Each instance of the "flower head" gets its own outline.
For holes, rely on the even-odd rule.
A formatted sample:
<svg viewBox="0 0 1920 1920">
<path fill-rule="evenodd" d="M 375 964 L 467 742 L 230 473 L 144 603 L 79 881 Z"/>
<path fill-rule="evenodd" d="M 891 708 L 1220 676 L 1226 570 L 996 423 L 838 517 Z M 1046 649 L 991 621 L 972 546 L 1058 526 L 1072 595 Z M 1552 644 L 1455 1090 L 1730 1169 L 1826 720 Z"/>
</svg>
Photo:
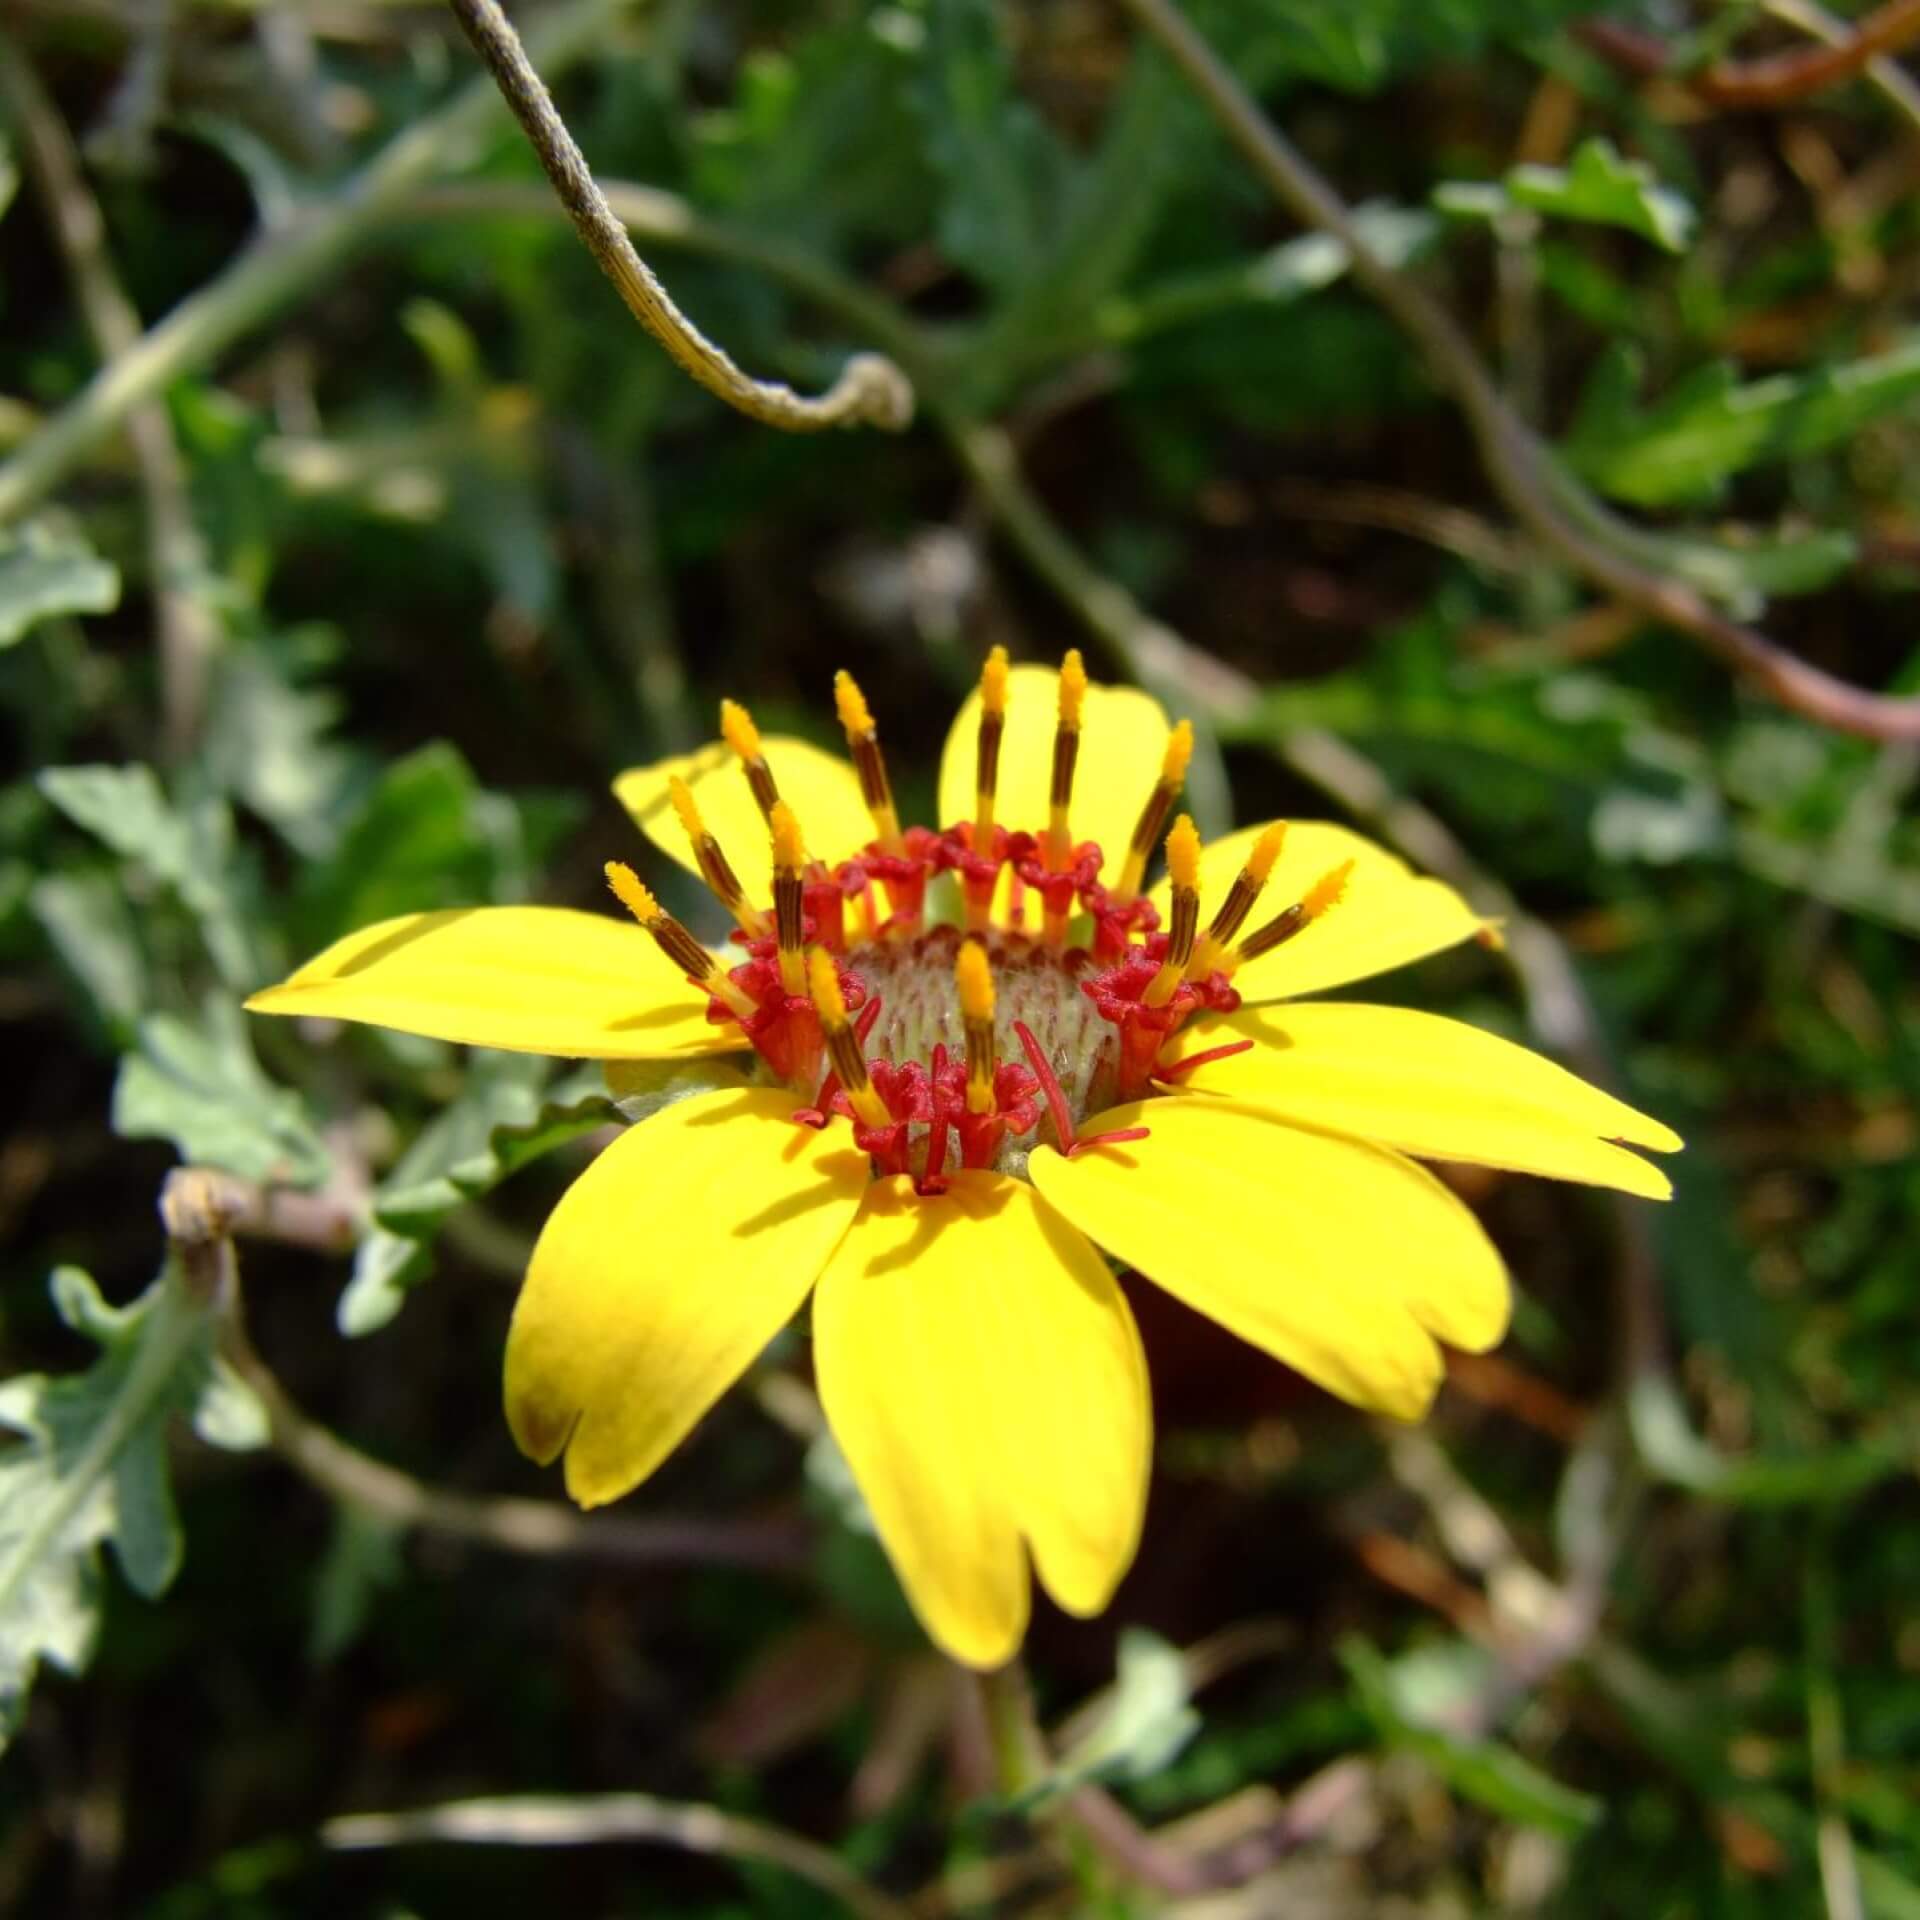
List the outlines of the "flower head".
<svg viewBox="0 0 1920 1920">
<path fill-rule="evenodd" d="M 729 951 L 706 949 L 623 864 L 607 873 L 628 920 L 539 907 L 412 915 L 351 935 L 248 1004 L 259 1012 L 328 1015 L 476 1044 L 618 1061 L 740 1053 L 752 1070 L 629 1128 L 573 1183 L 540 1236 L 507 1342 L 505 1404 L 515 1439 L 587 1505 L 619 1497 L 651 1472 L 811 1295 L 817 1376 L 826 1414 L 912 1603 L 933 1639 L 962 1662 L 993 1666 L 1019 1646 L 1029 1607 L 1029 1566 L 1069 1612 L 1099 1612 L 1134 1554 L 1147 1484 L 1151 1426 L 1141 1342 L 1108 1260 L 1123 1263 L 1344 1399 L 1404 1419 L 1423 1414 L 1442 1376 L 1441 1343 L 1480 1351 L 1505 1332 L 1509 1291 L 1502 1263 L 1472 1214 L 1418 1159 L 1469 1161 L 1665 1197 L 1665 1177 L 1627 1147 L 1677 1149 L 1672 1132 L 1533 1053 L 1465 1024 L 1410 1010 L 1301 999 L 1487 933 L 1460 896 L 1357 835 L 1326 823 L 1266 823 L 1206 845 L 1178 805 L 1193 739 L 1142 692 L 1090 683 L 1076 653 L 1055 676 L 994 651 L 947 741 L 937 830 L 900 823 L 873 710 L 847 674 L 834 687 L 851 762 L 758 730 L 742 706 L 722 707 L 723 743 L 621 777 L 618 794 L 655 846 L 702 877 L 735 924 Z M 1142 890 L 1163 839 L 1168 875 Z"/>
</svg>

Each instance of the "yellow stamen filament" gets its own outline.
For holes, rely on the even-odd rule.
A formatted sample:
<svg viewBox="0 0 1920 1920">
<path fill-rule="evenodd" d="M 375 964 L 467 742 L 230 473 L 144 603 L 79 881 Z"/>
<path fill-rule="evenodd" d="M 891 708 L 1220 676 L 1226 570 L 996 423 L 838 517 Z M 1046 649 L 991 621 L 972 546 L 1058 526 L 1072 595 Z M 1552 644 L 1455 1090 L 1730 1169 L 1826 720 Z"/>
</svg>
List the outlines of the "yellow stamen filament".
<svg viewBox="0 0 1920 1920">
<path fill-rule="evenodd" d="M 869 1128 L 890 1125 L 892 1117 L 870 1081 L 859 1039 L 850 1023 L 833 956 L 824 949 L 814 947 L 808 957 L 808 985 L 832 1065 L 855 1113 Z"/>
<path fill-rule="evenodd" d="M 806 995 L 808 986 L 803 946 L 803 869 L 806 855 L 801 829 L 790 805 L 776 800 L 769 817 L 772 834 L 774 875 L 773 885 L 778 961 L 783 989 L 791 996 Z"/>
<path fill-rule="evenodd" d="M 1069 649 L 1059 672 L 1057 720 L 1051 766 L 1049 823 L 1045 849 L 1047 866 L 1055 872 L 1066 868 L 1072 849 L 1069 814 L 1080 736 L 1082 711 L 1088 687 L 1088 678 L 1079 649 Z"/>
<path fill-rule="evenodd" d="M 1256 842 L 1205 936 L 1199 941 L 1186 973 L 1190 980 L 1203 980 L 1221 966 L 1225 953 L 1259 899 L 1283 848 L 1286 832 L 1285 823 L 1277 822 L 1267 828 Z"/>
<path fill-rule="evenodd" d="M 727 974 L 684 925 L 665 912 L 631 867 L 612 861 L 605 863 L 604 874 L 613 893 L 676 967 L 741 1018 L 749 1017 L 756 1011 L 755 1003 Z"/>
<path fill-rule="evenodd" d="M 1184 783 L 1193 752 L 1193 731 L 1191 722 L 1183 719 L 1170 731 L 1161 771 L 1136 823 L 1118 883 L 1112 893 L 1116 902 L 1123 905 L 1132 901 L 1139 892 L 1149 858 Z"/>
<path fill-rule="evenodd" d="M 874 824 L 876 840 L 887 853 L 897 856 L 904 852 L 904 844 L 873 717 L 861 689 L 844 669 L 835 674 L 834 688 L 836 707 L 861 784 L 862 796 Z"/>
<path fill-rule="evenodd" d="M 1225 955 L 1223 965 L 1227 972 L 1287 942 L 1339 904 L 1345 894 L 1355 863 L 1349 859 L 1325 874 L 1309 888 L 1300 901 L 1281 912 Z"/>
<path fill-rule="evenodd" d="M 966 1100 L 969 1112 L 977 1114 L 993 1110 L 996 1061 L 994 1024 L 995 992 L 990 962 L 985 947 L 970 939 L 962 944 L 956 957 L 955 974 L 966 1044 L 967 1068 Z"/>
<path fill-rule="evenodd" d="M 972 842 L 976 851 L 987 852 L 995 820 L 999 760 L 1009 696 L 1009 661 L 1005 646 L 993 646 L 983 667 L 980 684 L 981 711 L 977 740 L 976 773 L 976 808 Z"/>
<path fill-rule="evenodd" d="M 739 759 L 748 779 L 751 790 L 762 814 L 770 819 L 773 808 L 779 799 L 778 790 L 765 756 L 759 731 L 745 707 L 731 700 L 722 700 L 720 712 L 720 725 L 723 738 Z"/>
<path fill-rule="evenodd" d="M 707 829 L 690 786 L 677 776 L 669 779 L 669 796 L 687 837 L 703 879 L 749 937 L 759 937 L 766 932 L 765 917 L 746 900 L 742 886 L 715 837 Z"/>
<path fill-rule="evenodd" d="M 1163 963 L 1143 994 L 1143 1004 L 1156 1008 L 1169 1002 L 1192 957 L 1198 922 L 1199 900 L 1198 885 L 1201 851 L 1200 837 L 1191 816 L 1182 813 L 1169 834 L 1166 847 L 1172 893 L 1169 943 Z"/>
</svg>

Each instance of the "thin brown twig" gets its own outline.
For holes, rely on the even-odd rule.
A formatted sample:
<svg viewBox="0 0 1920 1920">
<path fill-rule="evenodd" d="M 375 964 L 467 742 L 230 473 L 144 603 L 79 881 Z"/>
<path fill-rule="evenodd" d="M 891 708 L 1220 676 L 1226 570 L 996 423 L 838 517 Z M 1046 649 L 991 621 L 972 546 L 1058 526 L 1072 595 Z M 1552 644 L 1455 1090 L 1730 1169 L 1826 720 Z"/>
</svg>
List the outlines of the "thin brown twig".
<svg viewBox="0 0 1920 1920">
<path fill-rule="evenodd" d="M 591 1560 L 633 1566 L 696 1564 L 778 1568 L 801 1563 L 810 1549 L 806 1532 L 801 1526 L 675 1518 L 588 1518 L 554 1502 L 504 1496 L 475 1495 L 422 1482 L 355 1449 L 301 1409 L 251 1344 L 237 1298 L 221 1320 L 221 1355 L 261 1403 L 268 1421 L 270 1444 L 297 1472 L 333 1500 L 360 1507 L 399 1528 L 418 1527 L 487 1547 L 533 1557 Z"/>
<path fill-rule="evenodd" d="M 1893 54 L 1920 37 L 1920 0 L 1890 0 L 1829 44 L 1744 60 L 1728 59 L 1692 72 L 1674 65 L 1669 46 L 1655 34 L 1609 21 L 1587 22 L 1578 31 L 1591 48 L 1620 67 L 1643 78 L 1671 78 L 1708 103 L 1736 110 L 1757 110 L 1792 105 L 1856 77 L 1874 61 Z"/>
<path fill-rule="evenodd" d="M 1882 53 L 1867 62 L 1862 75 L 1908 124 L 1909 131 L 1920 131 L 1920 84 L 1895 58 Z M 1845 45 L 1852 31 L 1852 24 L 1819 4 L 1817 0 L 1759 0 L 1765 13 L 1830 46 Z"/>
<path fill-rule="evenodd" d="M 164 401 L 155 398 L 130 409 L 125 423 L 146 505 L 150 583 L 154 603 L 162 702 L 164 752 L 176 763 L 191 753 L 203 710 L 208 666 L 220 635 L 201 588 L 207 573 L 206 552 L 192 513 L 187 476 Z M 0 56 L 0 90 L 19 134 L 27 165 L 68 268 L 88 332 L 103 365 L 110 365 L 142 339 L 141 320 L 119 281 L 107 248 L 104 218 L 87 184 L 75 144 L 22 47 L 15 42 Z"/>
<path fill-rule="evenodd" d="M 1338 194 L 1269 120 L 1229 68 L 1170 0 L 1123 0 L 1138 23 L 1180 67 L 1217 121 L 1277 200 L 1304 221 L 1334 236 L 1348 251 L 1351 274 L 1419 346 L 1437 380 L 1449 391 L 1468 419 L 1492 483 L 1514 515 L 1550 550 L 1599 588 L 1695 638 L 1782 706 L 1839 731 L 1882 740 L 1920 740 L 1920 698 L 1886 696 L 1853 687 L 1781 649 L 1766 636 L 1723 615 L 1689 584 L 1649 570 L 1631 555 L 1646 550 L 1646 537 L 1581 488 L 1508 405 L 1453 317 L 1415 283 L 1398 273 L 1371 247 Z"/>
<path fill-rule="evenodd" d="M 521 125 L 584 244 L 613 283 L 632 314 L 691 378 L 735 409 L 767 425 L 795 432 L 866 424 L 897 432 L 910 424 L 914 403 L 911 383 L 895 363 L 876 352 L 853 355 L 828 393 L 816 399 L 802 397 L 783 384 L 753 380 L 688 320 L 635 249 L 625 227 L 609 205 L 507 17 L 494 0 L 449 0 L 449 4 Z"/>
<path fill-rule="evenodd" d="M 1083 1786 L 1068 1798 L 1073 1814 L 1104 1856 L 1139 1882 L 1169 1896 L 1184 1899 L 1246 1886 L 1319 1835 L 1368 1790 L 1372 1777 L 1372 1761 L 1350 1754 L 1313 1775 L 1287 1798 L 1277 1817 L 1227 1845 L 1202 1853 L 1180 1853 L 1143 1827 L 1104 1788 Z"/>
<path fill-rule="evenodd" d="M 1185 1897 L 1244 1886 L 1321 1830 L 1368 1783 L 1372 1764 L 1355 1755 L 1312 1778 L 1285 1803 L 1277 1817 L 1225 1847 L 1190 1853 L 1140 1825 L 1107 1790 L 1090 1784 L 1070 1790 L 1061 1803 L 1085 1839 L 1122 1875 L 1164 1894 Z M 968 1678 L 991 1747 L 998 1789 L 1009 1798 L 1020 1796 L 1046 1780 L 1055 1746 L 1039 1728 L 1024 1664 L 1017 1657 L 1004 1668 Z"/>
<path fill-rule="evenodd" d="M 1267 488 L 1267 501 L 1277 513 L 1298 521 L 1384 530 L 1397 533 L 1454 554 L 1485 571 L 1508 577 L 1519 573 L 1526 563 L 1515 538 L 1472 512 L 1404 489 L 1371 484 L 1333 485 L 1283 479 Z"/>
<path fill-rule="evenodd" d="M 912 1920 L 911 1909 L 861 1878 L 830 1850 L 782 1828 L 704 1804 L 677 1802 L 637 1793 L 563 1797 L 517 1796 L 475 1799 L 401 1813 L 349 1815 L 330 1820 L 321 1828 L 321 1843 L 333 1850 L 352 1851 L 431 1843 L 533 1847 L 601 1845 L 637 1841 L 657 1843 L 718 1858 L 762 1860 L 780 1866 L 838 1900 L 856 1920 Z"/>
</svg>

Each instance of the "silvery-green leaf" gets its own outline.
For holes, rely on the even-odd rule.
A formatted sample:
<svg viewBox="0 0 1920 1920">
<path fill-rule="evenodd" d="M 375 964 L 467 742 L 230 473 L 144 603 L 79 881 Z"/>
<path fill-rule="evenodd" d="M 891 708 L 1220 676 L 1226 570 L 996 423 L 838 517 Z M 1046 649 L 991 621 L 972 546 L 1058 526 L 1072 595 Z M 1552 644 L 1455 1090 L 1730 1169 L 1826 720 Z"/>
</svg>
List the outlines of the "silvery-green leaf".
<svg viewBox="0 0 1920 1920">
<path fill-rule="evenodd" d="M 165 1437 L 169 1416 L 194 1411 L 210 1370 L 211 1319 L 169 1271 L 127 1308 L 109 1307 L 86 1275 L 63 1268 L 51 1289 L 61 1318 L 101 1349 L 92 1367 L 78 1374 L 19 1376 L 0 1384 L 0 1425 L 19 1437 L 0 1446 L 0 1743 L 17 1729 L 35 1673 L 42 1660 L 76 1674 L 89 1659 L 99 1621 L 99 1547 L 110 1542 L 129 1585 L 148 1599 L 157 1597 L 173 1579 L 183 1549 L 167 1476 Z"/>
<path fill-rule="evenodd" d="M 186 1161 L 214 1166 L 249 1178 L 310 1187 L 325 1180 L 330 1158 L 300 1096 L 271 1082 L 254 1057 L 243 1016 L 235 1004 L 217 995 L 207 1001 L 196 1019 L 160 1013 L 139 1022 L 137 1049 L 123 1058 L 113 1097 L 112 1125 L 122 1137 L 171 1139 Z"/>
<path fill-rule="evenodd" d="M 121 583 L 117 569 L 93 550 L 80 535 L 49 517 L 0 530 L 0 650 L 13 645 L 45 619 L 74 614 L 110 612 L 118 603 Z M 5 188 L 4 171 L 0 171 L 0 190 Z"/>
<path fill-rule="evenodd" d="M 1529 164 L 1513 167 L 1504 178 L 1505 190 L 1515 204 L 1555 217 L 1611 225 L 1635 232 L 1669 252 L 1682 253 L 1691 239 L 1697 215 L 1685 197 L 1659 184 L 1650 165 L 1623 157 L 1608 139 L 1597 137 L 1583 142 L 1565 169 Z"/>
<path fill-rule="evenodd" d="M 179 805 L 170 800 L 152 769 L 136 762 L 125 766 L 85 765 L 50 768 L 38 775 L 39 790 L 61 811 L 132 865 L 167 887 L 197 921 L 214 964 L 228 985 L 246 989 L 258 983 L 260 973 L 251 938 L 233 891 L 233 822 L 225 802 L 208 792 Z"/>
</svg>

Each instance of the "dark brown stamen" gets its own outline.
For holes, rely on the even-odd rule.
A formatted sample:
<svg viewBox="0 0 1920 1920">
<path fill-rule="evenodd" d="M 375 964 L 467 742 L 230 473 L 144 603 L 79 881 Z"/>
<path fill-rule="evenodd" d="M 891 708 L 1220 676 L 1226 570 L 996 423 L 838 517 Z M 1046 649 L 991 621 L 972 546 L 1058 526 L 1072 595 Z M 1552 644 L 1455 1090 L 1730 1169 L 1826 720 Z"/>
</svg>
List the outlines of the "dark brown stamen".
<svg viewBox="0 0 1920 1920">
<path fill-rule="evenodd" d="M 742 763 L 753 796 L 763 815 L 770 818 L 774 807 L 780 798 L 770 767 L 764 759 Z"/>
<path fill-rule="evenodd" d="M 1162 781 L 1155 785 L 1134 828 L 1130 844 L 1131 851 L 1145 858 L 1158 843 L 1168 816 L 1180 790 L 1179 786 Z"/>
<path fill-rule="evenodd" d="M 1080 737 L 1079 729 L 1063 727 L 1056 728 L 1053 744 L 1049 798 L 1051 809 L 1062 810 L 1071 803 Z"/>
<path fill-rule="evenodd" d="M 1191 956 L 1198 925 L 1199 899 L 1197 891 L 1175 886 L 1172 896 L 1169 943 L 1164 966 L 1183 970 Z"/>
<path fill-rule="evenodd" d="M 996 794 L 999 763 L 1005 722 L 1004 714 L 985 710 L 980 719 L 977 740 L 976 765 L 976 796 L 992 796 Z"/>
<path fill-rule="evenodd" d="M 1243 868 L 1237 875 L 1226 898 L 1208 930 L 1208 939 L 1223 946 L 1236 936 L 1263 890 L 1263 884 Z"/>
<path fill-rule="evenodd" d="M 1242 962 L 1253 959 L 1280 946 L 1300 933 L 1311 922 L 1303 903 L 1294 903 L 1241 942 L 1237 950 L 1237 957 Z"/>
<path fill-rule="evenodd" d="M 798 870 L 776 868 L 773 885 L 778 949 L 784 952 L 798 952 L 803 944 L 804 931 L 803 912 L 803 880 Z"/>
</svg>

